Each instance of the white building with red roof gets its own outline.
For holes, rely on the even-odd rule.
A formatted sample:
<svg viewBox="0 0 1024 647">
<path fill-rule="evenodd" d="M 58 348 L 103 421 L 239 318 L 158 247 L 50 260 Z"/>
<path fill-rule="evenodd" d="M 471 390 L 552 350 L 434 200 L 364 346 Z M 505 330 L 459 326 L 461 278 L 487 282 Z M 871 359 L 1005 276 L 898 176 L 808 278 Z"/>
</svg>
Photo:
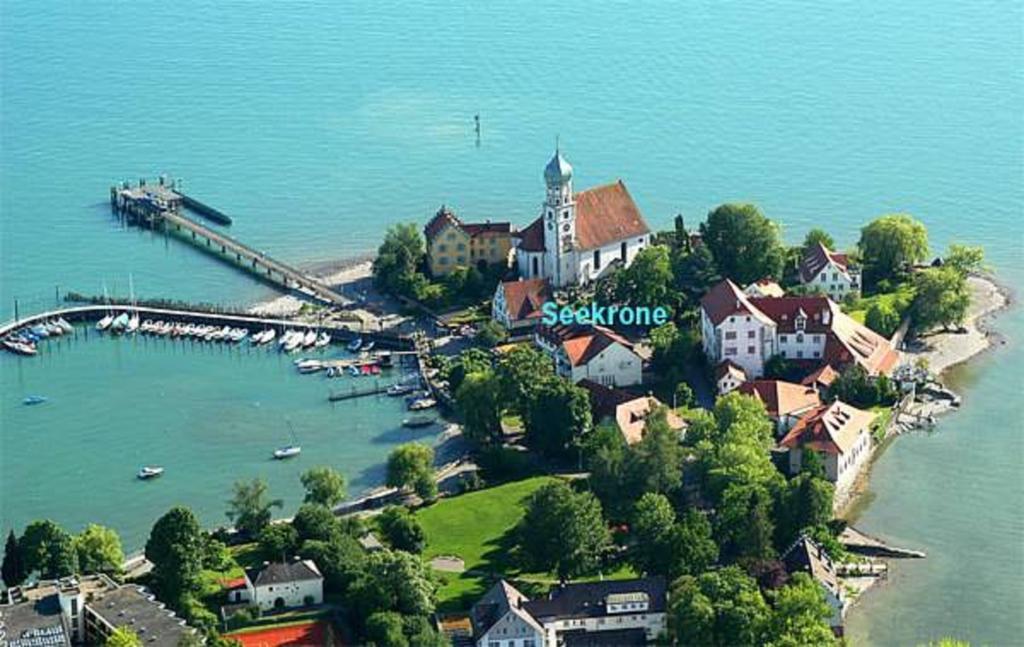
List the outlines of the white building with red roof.
<svg viewBox="0 0 1024 647">
<path fill-rule="evenodd" d="M 652 233 L 622 180 L 576 193 L 573 189 L 572 168 L 557 149 L 544 171 L 546 193 L 541 215 L 527 227 L 518 233 L 516 256 L 520 275 L 526 278 L 547 278 L 555 288 L 585 284 L 601 277 L 616 267 L 629 265 L 639 251 L 651 243 Z"/>
<path fill-rule="evenodd" d="M 604 386 L 620 387 L 638 384 L 642 381 L 642 359 L 634 350 L 632 343 L 617 333 L 602 326 L 558 325 L 552 327 L 542 326 L 537 329 L 534 337 L 536 345 L 554 359 L 556 373 L 576 383 L 587 378 Z"/>
<path fill-rule="evenodd" d="M 744 383 L 738 387 L 740 393 L 753 397 L 763 404 L 768 415 L 776 425 L 776 433 L 781 434 L 791 429 L 803 415 L 822 404 L 817 389 L 812 386 L 791 383 L 779 380 L 767 380 L 759 379 Z"/>
<path fill-rule="evenodd" d="M 823 296 L 750 297 L 727 278 L 712 288 L 701 301 L 701 327 L 703 348 L 708 359 L 715 365 L 728 360 L 742 367 L 750 379 L 764 376 L 764 365 L 774 354 L 806 367 L 808 372 L 827 364 L 838 370 L 855 363 L 863 367 L 869 375 L 891 374 L 899 361 L 899 353 L 888 340 L 846 315 L 833 300 Z"/>
<path fill-rule="evenodd" d="M 852 267 L 846 254 L 831 251 L 821 243 L 815 243 L 806 250 L 802 258 L 799 268 L 800 279 L 802 284 L 821 291 L 836 301 L 842 301 L 847 295 L 860 296 L 861 275 L 859 269 Z"/>
<path fill-rule="evenodd" d="M 793 474 L 801 469 L 804 452 L 815 451 L 822 457 L 827 479 L 836 485 L 837 490 L 846 489 L 852 484 L 858 472 L 866 463 L 870 455 L 871 439 L 871 424 L 877 416 L 872 412 L 861 410 L 837 400 L 829 404 L 821 405 L 806 413 L 793 427 L 780 442 L 781 446 L 789 449 L 790 469 Z"/>
<path fill-rule="evenodd" d="M 553 293 L 548 279 L 528 279 L 498 283 L 492 302 L 492 318 L 508 330 L 513 332 L 533 328 L 539 323 L 542 316 L 541 308 L 545 302 L 553 300 Z"/>
</svg>

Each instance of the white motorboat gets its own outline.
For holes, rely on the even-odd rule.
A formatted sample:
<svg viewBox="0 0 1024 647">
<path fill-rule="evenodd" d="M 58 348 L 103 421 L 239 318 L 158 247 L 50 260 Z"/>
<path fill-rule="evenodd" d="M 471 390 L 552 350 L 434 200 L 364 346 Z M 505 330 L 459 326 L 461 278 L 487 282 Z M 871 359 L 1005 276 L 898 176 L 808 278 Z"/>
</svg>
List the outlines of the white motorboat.
<svg viewBox="0 0 1024 647">
<path fill-rule="evenodd" d="M 140 328 L 140 318 L 138 313 L 133 313 L 130 318 L 125 328 L 125 333 L 133 333 Z"/>
<path fill-rule="evenodd" d="M 372 340 L 363 346 L 361 350 L 364 351 L 372 351 L 375 345 L 375 341 Z"/>
<path fill-rule="evenodd" d="M 321 332 L 316 341 L 315 346 L 318 348 L 327 347 L 331 342 L 331 337 L 329 333 L 325 332 Z"/>
<path fill-rule="evenodd" d="M 288 330 L 283 333 L 281 338 L 278 342 L 279 347 L 283 348 L 290 343 L 297 331 Z"/>
<path fill-rule="evenodd" d="M 34 356 L 38 352 L 35 345 L 21 341 L 7 340 L 5 339 L 2 343 L 5 348 L 17 354 L 29 356 Z"/>
<path fill-rule="evenodd" d="M 239 343 L 249 335 L 249 330 L 242 328 L 237 328 L 233 330 L 231 338 L 233 342 Z"/>
<path fill-rule="evenodd" d="M 303 342 L 302 343 L 304 347 L 309 347 L 314 346 L 317 340 L 317 333 L 311 329 L 306 332 L 303 338 Z"/>
<path fill-rule="evenodd" d="M 111 314 L 107 314 L 97 322 L 96 327 L 97 330 L 102 331 L 108 329 L 114 320 L 114 316 Z"/>
<path fill-rule="evenodd" d="M 162 475 L 164 471 L 164 468 L 159 466 L 144 466 L 138 471 L 137 476 L 138 479 L 143 480 L 151 479 Z"/>
<path fill-rule="evenodd" d="M 429 398 L 420 398 L 413 401 L 408 407 L 410 411 L 416 411 L 428 409 L 435 407 L 437 403 L 436 399 Z"/>
<path fill-rule="evenodd" d="M 71 333 L 75 330 L 72 325 L 62 317 L 58 317 L 56 321 L 57 325 L 61 327 L 65 333 Z"/>
<path fill-rule="evenodd" d="M 43 324 L 46 328 L 48 332 L 51 336 L 60 336 L 64 334 L 64 329 L 58 325 L 53 321 L 48 321 Z"/>
<path fill-rule="evenodd" d="M 119 332 L 125 330 L 130 320 L 128 312 L 124 312 L 113 319 L 113 320 L 110 324 L 110 328 L 112 331 Z"/>
<path fill-rule="evenodd" d="M 301 332 L 296 332 L 290 336 L 284 345 L 284 350 L 287 352 L 291 352 L 299 348 L 303 341 L 304 337 Z"/>
<path fill-rule="evenodd" d="M 387 388 L 386 394 L 391 397 L 396 397 L 412 393 L 416 388 L 410 384 L 395 384 Z"/>
<path fill-rule="evenodd" d="M 276 337 L 277 333 L 275 329 L 271 328 L 266 330 L 264 336 L 263 343 L 272 343 Z"/>
<path fill-rule="evenodd" d="M 362 344 L 362 338 L 357 338 L 348 344 L 347 349 L 352 352 L 357 352 L 360 348 Z"/>
</svg>

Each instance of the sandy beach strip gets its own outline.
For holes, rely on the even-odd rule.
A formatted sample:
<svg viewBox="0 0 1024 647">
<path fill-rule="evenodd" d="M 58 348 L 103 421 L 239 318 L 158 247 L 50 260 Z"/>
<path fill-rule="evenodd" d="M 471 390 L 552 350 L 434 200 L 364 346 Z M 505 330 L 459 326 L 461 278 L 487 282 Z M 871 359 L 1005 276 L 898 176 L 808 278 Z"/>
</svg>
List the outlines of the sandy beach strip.
<svg viewBox="0 0 1024 647">
<path fill-rule="evenodd" d="M 353 260 L 321 264 L 310 271 L 309 275 L 323 283 L 340 291 L 346 286 L 371 278 L 372 274 L 372 260 L 366 257 Z M 292 316 L 298 313 L 302 305 L 310 302 L 294 295 L 281 295 L 256 304 L 249 309 L 249 313 L 267 316 L 282 317 Z"/>
</svg>

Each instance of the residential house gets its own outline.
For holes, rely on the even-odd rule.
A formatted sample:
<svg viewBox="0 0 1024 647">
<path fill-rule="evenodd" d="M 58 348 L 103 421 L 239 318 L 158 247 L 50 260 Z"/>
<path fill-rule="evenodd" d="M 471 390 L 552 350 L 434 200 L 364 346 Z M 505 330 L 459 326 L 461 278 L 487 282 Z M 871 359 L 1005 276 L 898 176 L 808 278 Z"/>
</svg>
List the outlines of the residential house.
<svg viewBox="0 0 1024 647">
<path fill-rule="evenodd" d="M 717 391 L 719 395 L 724 395 L 736 389 L 748 379 L 745 370 L 737 364 L 731 360 L 725 359 L 716 366 L 714 374 Z"/>
<path fill-rule="evenodd" d="M 831 365 L 826 364 L 815 370 L 800 381 L 802 385 L 812 386 L 817 389 L 821 396 L 827 395 L 828 391 L 831 386 L 840 375 Z"/>
<path fill-rule="evenodd" d="M 782 555 L 781 560 L 788 574 L 803 572 L 807 574 L 821 587 L 823 596 L 832 610 L 830 625 L 836 636 L 843 636 L 843 622 L 847 606 L 847 599 L 831 558 L 820 545 L 805 535 L 801 535 Z"/>
<path fill-rule="evenodd" d="M 743 368 L 749 378 L 762 377 L 765 364 L 775 354 L 811 370 L 827 363 L 838 369 L 855 363 L 863 367 L 869 375 L 891 374 L 899 361 L 900 354 L 888 340 L 846 315 L 833 300 L 821 296 L 749 297 L 727 278 L 712 288 L 701 300 L 701 321 L 702 343 L 706 355 L 714 365 L 728 359 Z"/>
<path fill-rule="evenodd" d="M 641 579 L 562 584 L 555 587 L 545 599 L 529 600 L 506 582 L 500 581 L 472 608 L 471 615 L 474 626 L 474 639 L 477 647 L 571 647 L 583 645 L 619 645 L 623 646 L 651 644 L 666 631 L 667 581 L 662 577 L 649 577 Z"/>
<path fill-rule="evenodd" d="M 315 605 L 323 603 L 323 576 L 313 560 L 293 559 L 285 562 L 264 563 L 262 567 L 246 570 L 246 594 L 244 600 L 253 603 L 262 610 L 280 609 Z"/>
<path fill-rule="evenodd" d="M 607 328 L 594 325 L 558 325 L 553 327 L 541 326 L 535 331 L 534 342 L 554 360 L 556 373 L 576 383 L 586 378 L 607 386 L 628 386 L 638 384 L 642 381 L 642 360 L 628 340 Z"/>
<path fill-rule="evenodd" d="M 463 223 L 450 209 L 443 205 L 424 228 L 428 267 L 433 276 L 443 276 L 460 267 L 479 267 L 483 265 L 508 265 L 511 257 L 514 232 L 509 222 Z"/>
<path fill-rule="evenodd" d="M 620 389 L 610 388 L 589 379 L 583 379 L 578 384 L 587 390 L 590 397 L 592 416 L 595 423 L 607 421 L 616 425 L 626 442 L 631 445 L 639 442 L 642 438 L 647 419 L 653 410 L 665 405 L 652 395 L 639 396 Z M 666 406 L 666 422 L 670 428 L 678 432 L 681 440 L 686 428 L 686 422 Z"/>
<path fill-rule="evenodd" d="M 859 269 L 851 266 L 846 254 L 834 252 L 821 243 L 815 243 L 806 250 L 800 262 L 799 271 L 801 283 L 809 288 L 820 291 L 836 301 L 841 301 L 849 295 L 859 297 L 861 289 L 861 275 Z"/>
<path fill-rule="evenodd" d="M 865 465 L 870 455 L 871 443 L 871 425 L 876 416 L 872 412 L 861 410 L 837 400 L 831 403 L 818 406 L 801 417 L 780 442 L 780 446 L 789 449 L 789 466 L 792 473 L 798 472 L 802 466 L 803 452 L 815 451 L 822 457 L 827 479 L 835 484 L 837 490 L 844 490 L 852 484 L 861 467 Z"/>
<path fill-rule="evenodd" d="M 817 390 L 813 387 L 776 380 L 767 380 L 761 379 L 743 383 L 738 389 L 740 393 L 753 397 L 762 402 L 769 416 L 775 424 L 777 434 L 783 434 L 791 429 L 802 416 L 821 405 L 821 400 Z"/>
<path fill-rule="evenodd" d="M 553 301 L 553 292 L 547 279 L 528 279 L 518 281 L 502 282 L 497 285 L 492 302 L 492 318 L 513 334 L 520 331 L 531 330 L 538 325 L 542 317 L 541 308 L 545 302 Z"/>
<path fill-rule="evenodd" d="M 748 285 L 743 291 L 747 296 L 754 297 L 780 297 L 785 296 L 785 292 L 781 286 L 775 281 L 768 278 L 764 278 Z"/>
<path fill-rule="evenodd" d="M 556 289 L 589 283 L 605 275 L 615 268 L 630 266 L 637 253 L 652 243 L 652 233 L 622 180 L 576 193 L 573 188 L 573 169 L 557 149 L 544 171 L 546 193 L 540 216 L 519 233 L 516 248 L 517 263 L 520 275 L 526 278 L 547 278 Z"/>
<path fill-rule="evenodd" d="M 85 575 L 57 580 L 45 580 L 26 586 L 12 587 L 6 590 L 0 609 L 0 644 L 10 647 L 36 647 L 42 645 L 58 647 L 80 644 L 96 645 L 103 644 L 116 628 L 127 627 L 137 634 L 144 644 L 175 645 L 197 632 L 162 604 L 144 587 L 133 585 L 119 585 L 105 575 Z"/>
</svg>

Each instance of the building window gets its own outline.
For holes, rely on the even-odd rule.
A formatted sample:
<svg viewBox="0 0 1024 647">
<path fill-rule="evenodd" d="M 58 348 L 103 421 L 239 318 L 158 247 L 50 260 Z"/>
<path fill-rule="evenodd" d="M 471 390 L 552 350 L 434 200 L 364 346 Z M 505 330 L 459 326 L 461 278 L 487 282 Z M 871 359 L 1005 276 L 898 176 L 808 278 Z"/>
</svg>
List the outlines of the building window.
<svg viewBox="0 0 1024 647">
<path fill-rule="evenodd" d="M 465 251 L 466 247 L 464 243 L 459 243 L 457 246 L 457 250 L 460 251 Z"/>
<path fill-rule="evenodd" d="M 756 331 L 753 330 L 749 330 L 747 335 L 748 339 L 752 339 L 756 337 Z"/>
<path fill-rule="evenodd" d="M 446 237 L 449 241 L 455 240 L 455 235 L 453 232 L 449 232 Z"/>
<path fill-rule="evenodd" d="M 735 356 L 737 353 L 737 349 L 734 347 L 728 347 L 724 349 L 724 354 L 727 356 Z"/>
<path fill-rule="evenodd" d="M 539 262 L 537 257 L 532 258 L 532 276 L 539 276 Z"/>
<path fill-rule="evenodd" d="M 753 355 L 755 352 L 756 347 L 754 346 L 748 346 L 747 349 L 747 354 Z"/>
<path fill-rule="evenodd" d="M 797 334 L 796 337 L 796 342 L 798 343 L 802 343 L 803 341 L 803 335 L 801 334 Z"/>
<path fill-rule="evenodd" d="M 568 220 L 570 215 L 569 212 L 569 210 L 564 210 L 562 213 L 563 220 Z"/>
<path fill-rule="evenodd" d="M 447 246 L 443 243 L 438 245 L 438 251 L 440 252 L 444 252 L 447 250 Z"/>
<path fill-rule="evenodd" d="M 813 357 L 818 358 L 820 358 L 821 353 L 819 352 L 821 351 L 813 351 Z"/>
<path fill-rule="evenodd" d="M 732 340 L 736 339 L 737 333 L 734 331 L 726 331 L 724 337 L 728 340 Z"/>
<path fill-rule="evenodd" d="M 787 335 L 780 335 L 779 338 L 780 343 L 787 343 Z"/>
<path fill-rule="evenodd" d="M 623 263 L 626 263 L 627 259 L 627 242 L 622 242 L 620 246 L 620 257 Z"/>
<path fill-rule="evenodd" d="M 599 271 L 601 267 L 600 253 L 600 249 L 595 249 L 593 253 L 593 262 L 595 269 Z"/>
<path fill-rule="evenodd" d="M 457 262 L 460 264 L 464 264 L 465 262 L 465 256 L 458 256 L 457 258 Z"/>
<path fill-rule="evenodd" d="M 803 357 L 803 351 L 799 350 L 797 352 L 797 357 L 798 359 L 802 359 Z"/>
</svg>

